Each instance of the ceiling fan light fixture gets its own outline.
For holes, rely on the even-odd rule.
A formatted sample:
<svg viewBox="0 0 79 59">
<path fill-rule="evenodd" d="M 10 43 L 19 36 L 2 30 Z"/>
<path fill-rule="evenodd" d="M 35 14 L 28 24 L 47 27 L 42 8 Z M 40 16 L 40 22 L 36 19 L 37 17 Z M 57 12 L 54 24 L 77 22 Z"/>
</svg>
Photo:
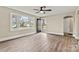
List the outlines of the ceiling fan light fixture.
<svg viewBox="0 0 79 59">
<path fill-rule="evenodd" d="M 45 11 L 41 11 L 39 12 L 43 14 L 44 12 Z"/>
</svg>

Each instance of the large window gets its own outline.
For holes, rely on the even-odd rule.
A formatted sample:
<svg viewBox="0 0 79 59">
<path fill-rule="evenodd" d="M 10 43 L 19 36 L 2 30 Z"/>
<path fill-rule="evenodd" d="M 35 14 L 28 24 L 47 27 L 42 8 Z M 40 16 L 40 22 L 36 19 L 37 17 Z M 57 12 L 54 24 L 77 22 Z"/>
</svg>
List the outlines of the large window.
<svg viewBox="0 0 79 59">
<path fill-rule="evenodd" d="M 14 30 L 19 30 L 31 28 L 36 24 L 33 23 L 35 23 L 33 18 L 30 16 L 25 16 L 17 14 L 11 13 L 11 20 L 10 18 L 11 22 L 11 30 L 16 31 Z"/>
</svg>

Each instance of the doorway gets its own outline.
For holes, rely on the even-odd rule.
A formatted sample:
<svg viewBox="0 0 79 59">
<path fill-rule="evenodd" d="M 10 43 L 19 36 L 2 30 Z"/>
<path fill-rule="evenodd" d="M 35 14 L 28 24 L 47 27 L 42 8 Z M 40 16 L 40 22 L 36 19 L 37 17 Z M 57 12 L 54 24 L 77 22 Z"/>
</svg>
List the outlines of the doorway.
<svg viewBox="0 0 79 59">
<path fill-rule="evenodd" d="M 65 16 L 64 19 L 64 35 L 67 36 L 73 37 L 73 17 L 71 16 Z"/>
<path fill-rule="evenodd" d="M 41 32 L 45 32 L 46 28 L 46 20 L 43 18 L 38 18 L 36 22 L 36 27 L 37 33 Z"/>
<path fill-rule="evenodd" d="M 42 22 L 41 18 L 38 18 L 36 22 L 36 29 L 37 33 L 41 32 L 42 30 Z"/>
</svg>

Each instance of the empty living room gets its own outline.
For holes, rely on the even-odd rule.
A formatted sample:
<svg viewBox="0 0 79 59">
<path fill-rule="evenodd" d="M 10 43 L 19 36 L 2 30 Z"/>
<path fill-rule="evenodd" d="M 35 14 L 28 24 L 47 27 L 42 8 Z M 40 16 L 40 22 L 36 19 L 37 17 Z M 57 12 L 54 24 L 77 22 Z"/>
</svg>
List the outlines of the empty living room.
<svg viewBox="0 0 79 59">
<path fill-rule="evenodd" d="M 79 7 L 77 6 L 0 6 L 0 52 L 79 52 Z"/>
</svg>

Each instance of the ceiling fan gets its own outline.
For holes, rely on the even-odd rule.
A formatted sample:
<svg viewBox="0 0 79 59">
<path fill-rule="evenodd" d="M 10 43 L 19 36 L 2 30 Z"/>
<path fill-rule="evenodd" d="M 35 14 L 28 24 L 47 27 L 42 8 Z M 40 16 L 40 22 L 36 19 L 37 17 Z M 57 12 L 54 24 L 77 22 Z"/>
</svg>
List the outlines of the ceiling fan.
<svg viewBox="0 0 79 59">
<path fill-rule="evenodd" d="M 40 13 L 45 14 L 47 10 L 48 11 L 53 11 L 51 9 L 47 9 L 46 6 L 41 6 L 40 9 L 33 9 L 37 11 L 36 13 Z"/>
</svg>

